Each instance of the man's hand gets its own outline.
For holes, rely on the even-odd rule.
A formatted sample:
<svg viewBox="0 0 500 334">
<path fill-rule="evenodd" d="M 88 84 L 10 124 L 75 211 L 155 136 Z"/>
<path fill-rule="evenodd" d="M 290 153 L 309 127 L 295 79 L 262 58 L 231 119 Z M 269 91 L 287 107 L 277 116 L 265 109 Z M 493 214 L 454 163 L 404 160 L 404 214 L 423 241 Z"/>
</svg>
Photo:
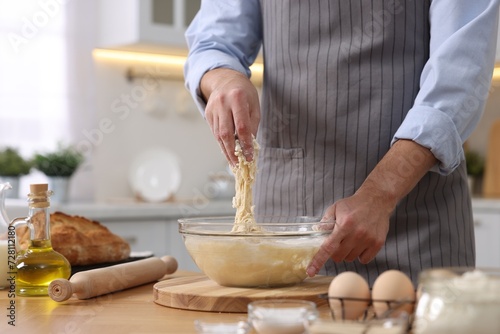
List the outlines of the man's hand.
<svg viewBox="0 0 500 334">
<path fill-rule="evenodd" d="M 324 212 L 324 219 L 336 219 L 336 224 L 331 234 L 324 242 L 307 269 L 308 276 L 314 276 L 330 257 L 336 262 L 347 261 L 353 261 L 357 258 L 365 264 L 373 260 L 384 244 L 389 230 L 389 219 L 398 202 L 411 191 L 423 176 L 437 161 L 433 154 L 426 148 L 408 140 L 398 140 L 370 174 L 362 185 L 353 196 L 337 201 Z"/>
<path fill-rule="evenodd" d="M 205 116 L 214 136 L 219 144 L 228 161 L 231 165 L 235 165 L 238 161 L 234 153 L 235 149 L 235 134 L 242 145 L 243 153 L 248 161 L 253 161 L 253 144 L 252 135 L 256 136 L 258 127 L 260 120 L 260 109 L 258 93 L 256 89 L 248 78 L 239 72 L 229 69 L 221 68 L 209 71 L 203 77 L 200 85 L 203 96 L 207 102 Z"/>
</svg>

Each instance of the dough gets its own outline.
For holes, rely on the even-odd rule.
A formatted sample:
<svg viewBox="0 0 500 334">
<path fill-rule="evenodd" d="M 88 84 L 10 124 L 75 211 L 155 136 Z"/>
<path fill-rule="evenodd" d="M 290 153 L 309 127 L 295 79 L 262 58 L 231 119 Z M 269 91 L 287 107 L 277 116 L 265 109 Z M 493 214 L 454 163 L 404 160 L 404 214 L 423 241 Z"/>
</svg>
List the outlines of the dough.
<svg viewBox="0 0 500 334">
<path fill-rule="evenodd" d="M 291 285 L 301 282 L 307 277 L 306 269 L 311 259 L 318 252 L 322 237 L 302 239 L 297 238 L 281 239 L 276 237 L 268 239 L 258 232 L 255 237 L 248 236 L 242 237 L 208 237 L 189 235 L 185 241 L 186 247 L 200 269 L 211 279 L 220 285 L 231 287 L 271 287 Z"/>
<path fill-rule="evenodd" d="M 256 223 L 253 210 L 252 189 L 254 183 L 257 170 L 257 159 L 259 148 L 260 148 L 257 142 L 253 137 L 254 159 L 250 162 L 248 162 L 243 154 L 241 145 L 239 140 L 236 138 L 235 153 L 238 159 L 238 162 L 232 169 L 235 179 L 235 195 L 233 199 L 233 206 L 236 210 L 234 226 L 232 232 L 239 232 L 243 233 L 255 231 L 255 232 L 260 231 Z"/>
</svg>

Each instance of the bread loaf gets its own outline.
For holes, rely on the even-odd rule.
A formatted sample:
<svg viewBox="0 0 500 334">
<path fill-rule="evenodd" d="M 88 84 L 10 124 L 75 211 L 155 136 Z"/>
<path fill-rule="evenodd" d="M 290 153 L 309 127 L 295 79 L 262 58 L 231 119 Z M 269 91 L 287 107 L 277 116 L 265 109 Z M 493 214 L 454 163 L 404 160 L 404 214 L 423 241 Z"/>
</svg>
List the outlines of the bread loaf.
<svg viewBox="0 0 500 334">
<path fill-rule="evenodd" d="M 126 259 L 130 256 L 130 247 L 128 243 L 120 237 L 110 232 L 108 228 L 95 221 L 92 221 L 80 216 L 72 216 L 59 212 L 50 213 L 51 235 L 51 240 L 53 249 L 65 256 L 72 266 L 95 264 L 120 261 Z M 29 246 L 30 233 L 28 227 L 22 227 L 17 230 L 18 242 L 20 248 L 25 249 Z M 34 223 L 37 221 L 37 216 L 33 217 Z"/>
</svg>

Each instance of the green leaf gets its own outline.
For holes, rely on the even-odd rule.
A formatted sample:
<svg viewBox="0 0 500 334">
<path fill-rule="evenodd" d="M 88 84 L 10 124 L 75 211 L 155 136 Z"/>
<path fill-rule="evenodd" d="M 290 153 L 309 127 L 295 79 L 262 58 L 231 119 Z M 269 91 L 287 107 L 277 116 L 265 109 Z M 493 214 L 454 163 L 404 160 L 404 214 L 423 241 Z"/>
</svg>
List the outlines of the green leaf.
<svg viewBox="0 0 500 334">
<path fill-rule="evenodd" d="M 484 171 L 484 167 L 485 163 L 484 160 L 477 152 L 473 151 L 467 151 L 466 150 L 465 155 L 467 170 L 468 175 L 476 177 L 480 177 L 483 175 Z"/>
<path fill-rule="evenodd" d="M 8 147 L 1 151 L 0 152 L 0 176 L 8 176 L 15 177 L 25 175 L 29 173 L 32 166 L 32 162 L 23 158 L 18 152 L 17 149 Z"/>
<path fill-rule="evenodd" d="M 71 177 L 84 160 L 84 156 L 79 152 L 70 146 L 66 147 L 60 145 L 56 151 L 44 154 L 36 154 L 34 158 L 34 167 L 48 176 Z"/>
</svg>

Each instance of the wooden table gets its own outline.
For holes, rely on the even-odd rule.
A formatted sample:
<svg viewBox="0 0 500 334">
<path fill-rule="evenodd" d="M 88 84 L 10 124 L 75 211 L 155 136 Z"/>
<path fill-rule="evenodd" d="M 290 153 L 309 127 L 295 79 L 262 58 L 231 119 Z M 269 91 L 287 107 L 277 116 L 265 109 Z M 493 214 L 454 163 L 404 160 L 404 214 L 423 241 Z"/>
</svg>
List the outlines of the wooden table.
<svg viewBox="0 0 500 334">
<path fill-rule="evenodd" d="M 59 303 L 54 301 L 48 297 L 23 297 L 9 298 L 7 290 L 0 290 L 0 333 L 52 333 L 56 334 L 117 333 L 196 333 L 194 326 L 194 319 L 217 319 L 221 321 L 233 321 L 240 317 L 246 318 L 247 314 L 221 313 L 215 313 L 183 310 L 166 307 L 153 303 L 153 288 L 154 282 L 134 288 L 86 300 L 79 300 L 74 296 L 67 301 Z M 15 304 L 15 327 L 8 324 L 9 306 L 13 300 Z M 193 273 L 179 271 L 174 274 L 165 278 L 180 277 L 193 275 Z M 320 307 L 321 315 L 325 317 L 329 316 L 327 308 Z"/>
</svg>

